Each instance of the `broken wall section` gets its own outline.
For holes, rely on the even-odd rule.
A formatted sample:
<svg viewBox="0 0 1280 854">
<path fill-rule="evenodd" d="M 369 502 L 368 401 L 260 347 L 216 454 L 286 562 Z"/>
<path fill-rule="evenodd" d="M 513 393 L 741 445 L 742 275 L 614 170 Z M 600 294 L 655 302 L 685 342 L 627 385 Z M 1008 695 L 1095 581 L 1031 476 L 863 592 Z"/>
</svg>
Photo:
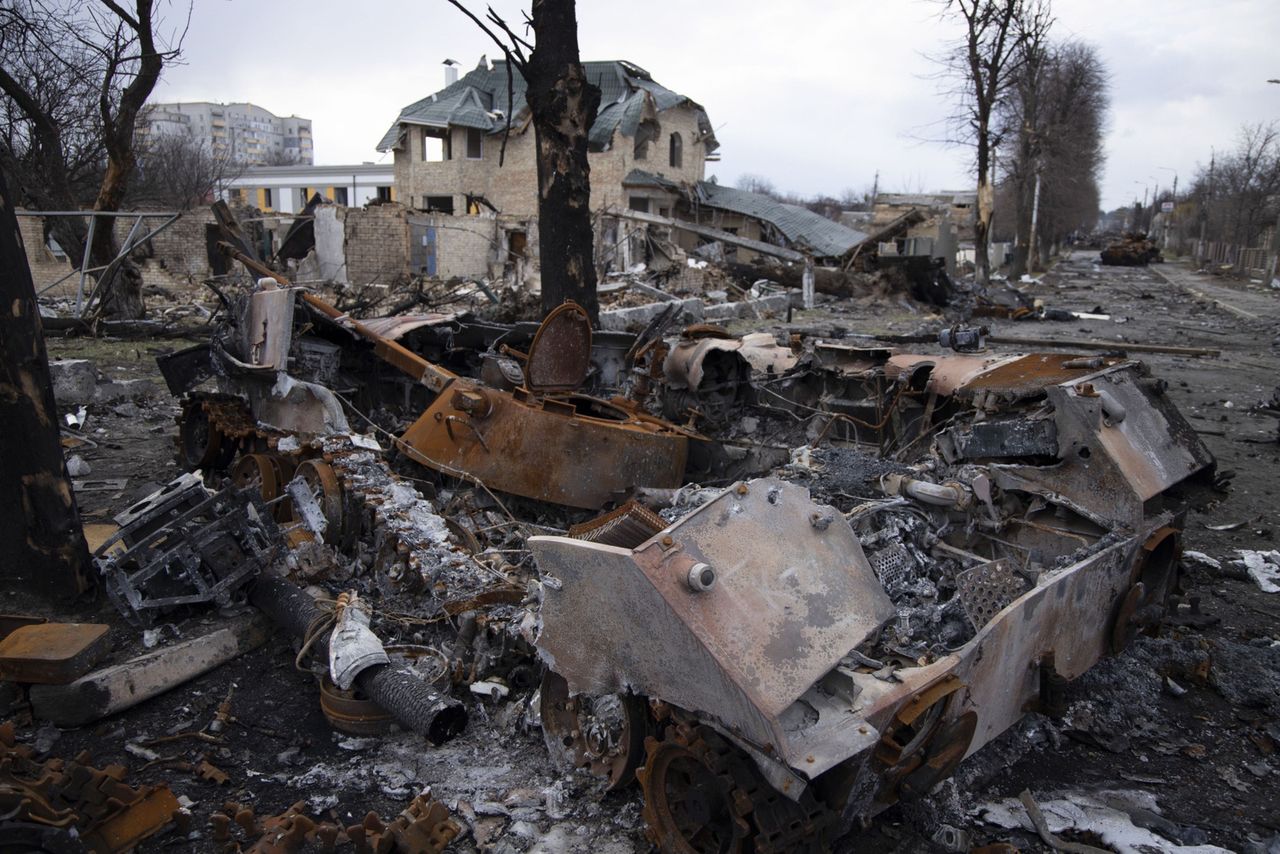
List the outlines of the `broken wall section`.
<svg viewBox="0 0 1280 854">
<path fill-rule="evenodd" d="M 322 206 L 315 213 L 316 255 L 301 265 L 300 276 L 345 284 L 388 284 L 409 276 L 421 275 L 433 278 L 500 279 L 510 275 L 521 282 L 528 267 L 536 261 L 537 225 L 523 218 L 492 215 L 451 215 L 419 213 L 399 204 L 384 204 L 361 208 Z"/>
<path fill-rule="evenodd" d="M 142 271 L 144 285 L 172 289 L 194 284 L 214 274 L 209 255 L 208 234 L 217 228 L 212 212 L 207 207 L 183 212 L 180 218 L 151 239 L 140 244 L 133 254 Z M 64 254 L 54 252 L 44 237 L 46 217 L 32 216 L 18 216 L 18 222 L 24 248 L 37 292 L 74 270 Z M 78 271 L 42 296 L 57 299 L 73 299 L 80 279 Z M 115 238 L 122 246 L 134 223 L 133 218 L 121 217 L 114 220 Z M 143 221 L 141 229 L 155 228 L 163 223 L 167 217 L 149 217 Z M 93 286 L 87 283 L 86 291 Z"/>
</svg>

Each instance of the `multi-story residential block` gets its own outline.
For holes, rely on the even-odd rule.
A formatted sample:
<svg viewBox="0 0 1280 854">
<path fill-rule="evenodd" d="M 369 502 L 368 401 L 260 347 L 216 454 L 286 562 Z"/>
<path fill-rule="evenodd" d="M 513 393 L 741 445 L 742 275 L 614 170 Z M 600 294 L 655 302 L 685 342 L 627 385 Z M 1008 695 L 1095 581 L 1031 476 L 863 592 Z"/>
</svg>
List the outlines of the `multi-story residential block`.
<svg viewBox="0 0 1280 854">
<path fill-rule="evenodd" d="M 294 116 L 280 117 L 254 104 L 244 103 L 184 102 L 149 104 L 140 118 L 137 132 L 140 138 L 156 135 L 183 133 L 204 144 L 214 153 L 247 165 L 285 164 L 289 163 L 314 164 L 314 156 L 311 120 Z"/>
</svg>

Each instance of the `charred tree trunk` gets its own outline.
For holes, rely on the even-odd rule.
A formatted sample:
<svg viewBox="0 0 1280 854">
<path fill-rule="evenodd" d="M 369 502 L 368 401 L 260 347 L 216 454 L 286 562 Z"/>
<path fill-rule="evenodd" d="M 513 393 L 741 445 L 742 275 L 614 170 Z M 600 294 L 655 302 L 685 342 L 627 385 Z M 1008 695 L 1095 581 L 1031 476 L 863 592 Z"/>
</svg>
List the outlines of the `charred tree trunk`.
<svg viewBox="0 0 1280 854">
<path fill-rule="evenodd" d="M 531 18 L 537 41 L 523 70 L 536 141 L 539 194 L 539 241 L 543 311 L 547 312 L 569 299 L 585 307 L 594 324 L 598 317 L 597 277 L 594 263 L 588 156 L 588 134 L 597 114 L 601 96 L 599 88 L 587 80 L 580 61 L 574 0 L 534 0 Z"/>
<path fill-rule="evenodd" d="M 0 485 L 0 518 L 4 519 L 0 539 L 0 576 L 18 580 L 52 595 L 69 597 L 87 589 L 88 554 L 75 500 L 63 458 L 59 426 L 37 302 L 8 187 L 0 175 L 0 401 Z"/>
</svg>

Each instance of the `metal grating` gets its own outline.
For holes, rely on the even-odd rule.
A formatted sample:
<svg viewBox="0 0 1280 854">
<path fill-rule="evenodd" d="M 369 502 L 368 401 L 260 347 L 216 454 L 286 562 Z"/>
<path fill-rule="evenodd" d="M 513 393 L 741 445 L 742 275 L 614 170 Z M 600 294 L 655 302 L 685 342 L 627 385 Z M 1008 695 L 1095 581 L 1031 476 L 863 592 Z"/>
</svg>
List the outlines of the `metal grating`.
<svg viewBox="0 0 1280 854">
<path fill-rule="evenodd" d="M 976 566 L 957 574 L 956 579 L 959 594 L 966 614 L 976 631 L 980 629 L 1025 591 L 1027 582 L 1012 572 L 1008 560 L 1000 559 Z"/>
<path fill-rule="evenodd" d="M 899 543 L 879 550 L 867 555 L 868 559 L 877 578 L 885 589 L 891 591 L 902 587 L 906 582 L 913 566 L 912 558 L 906 548 Z"/>
</svg>

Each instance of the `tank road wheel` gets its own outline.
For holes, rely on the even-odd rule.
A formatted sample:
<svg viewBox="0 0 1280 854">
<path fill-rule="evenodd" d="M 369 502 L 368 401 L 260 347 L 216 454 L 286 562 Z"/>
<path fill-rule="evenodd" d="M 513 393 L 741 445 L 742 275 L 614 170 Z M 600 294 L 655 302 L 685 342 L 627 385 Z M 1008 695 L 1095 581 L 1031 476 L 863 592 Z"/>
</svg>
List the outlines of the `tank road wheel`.
<svg viewBox="0 0 1280 854">
<path fill-rule="evenodd" d="M 976 729 L 976 714 L 970 711 L 946 721 L 954 698 L 958 698 L 965 686 L 956 676 L 948 676 L 918 693 L 899 708 L 886 728 L 874 755 L 886 767 L 879 799 L 884 803 L 914 799 L 928 792 L 934 785 L 954 772 L 966 754 Z"/>
<path fill-rule="evenodd" d="M 1111 652 L 1118 655 L 1140 631 L 1158 626 L 1167 599 L 1176 585 L 1178 560 L 1182 550 L 1180 532 L 1176 529 L 1165 527 L 1154 532 L 1136 554 L 1131 577 L 1132 585 L 1120 598 L 1115 611 L 1109 638 Z"/>
<path fill-rule="evenodd" d="M 212 423 L 203 405 L 197 403 L 183 410 L 179 428 L 179 463 L 188 471 L 225 469 L 235 455 L 235 441 L 226 436 Z"/>
<path fill-rule="evenodd" d="M 648 709 L 644 700 L 634 695 L 609 694 L 597 697 L 570 695 L 567 683 L 563 677 L 549 670 L 544 673 L 540 691 L 540 710 L 544 735 L 550 755 L 566 767 L 583 768 L 610 781 L 607 789 L 611 791 L 631 783 L 645 756 L 645 738 L 649 730 Z"/>
<path fill-rule="evenodd" d="M 294 473 L 294 477 L 302 477 L 309 486 L 327 521 L 325 541 L 331 543 L 342 543 L 344 538 L 344 501 L 343 490 L 336 474 L 330 465 L 318 459 L 309 459 L 300 463 Z"/>
<path fill-rule="evenodd" d="M 682 725 L 670 728 L 664 740 L 646 739 L 647 756 L 644 767 L 637 771 L 644 797 L 643 815 L 648 826 L 647 835 L 660 850 L 669 854 L 736 854 L 743 851 L 751 829 L 747 816 L 751 809 L 750 797 L 739 785 L 728 761 L 708 744 L 707 738 L 722 741 L 717 735 L 698 728 Z"/>
<path fill-rule="evenodd" d="M 280 496 L 283 479 L 283 473 L 279 462 L 271 455 L 255 453 L 241 456 L 232 468 L 230 473 L 232 482 L 239 488 L 253 487 L 258 490 L 264 502 L 269 502 Z"/>
</svg>

